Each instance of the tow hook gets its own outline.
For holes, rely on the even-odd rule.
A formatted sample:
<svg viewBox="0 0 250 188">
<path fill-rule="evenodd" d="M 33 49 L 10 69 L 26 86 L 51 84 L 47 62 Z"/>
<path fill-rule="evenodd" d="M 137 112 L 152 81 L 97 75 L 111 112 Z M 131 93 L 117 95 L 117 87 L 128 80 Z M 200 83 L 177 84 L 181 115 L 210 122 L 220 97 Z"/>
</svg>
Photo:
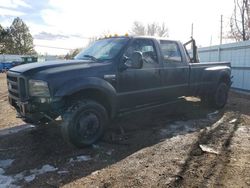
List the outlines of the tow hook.
<svg viewBox="0 0 250 188">
<path fill-rule="evenodd" d="M 43 116 L 52 121 L 52 122 L 57 121 L 55 120 L 51 117 L 48 115 L 44 113 L 40 113 L 44 115 Z"/>
<path fill-rule="evenodd" d="M 17 112 L 16 114 L 16 118 L 22 118 L 21 114 Z"/>
</svg>

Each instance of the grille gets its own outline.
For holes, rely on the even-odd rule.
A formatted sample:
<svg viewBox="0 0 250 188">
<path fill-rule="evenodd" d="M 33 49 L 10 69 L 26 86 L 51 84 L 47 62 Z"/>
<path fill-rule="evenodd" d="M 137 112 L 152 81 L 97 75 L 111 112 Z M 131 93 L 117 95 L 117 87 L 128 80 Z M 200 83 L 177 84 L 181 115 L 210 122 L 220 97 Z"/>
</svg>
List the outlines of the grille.
<svg viewBox="0 0 250 188">
<path fill-rule="evenodd" d="M 14 95 L 14 98 L 18 99 L 19 98 L 19 94 L 15 92 L 9 90 L 9 92 L 13 97 Z"/>
<path fill-rule="evenodd" d="M 10 81 L 17 82 L 17 77 L 12 77 L 14 76 L 7 75 L 7 79 Z"/>
<path fill-rule="evenodd" d="M 26 87 L 24 78 L 20 78 L 19 81 L 19 85 L 20 87 L 19 92 L 20 90 L 20 95 L 22 98 L 26 98 Z"/>
<path fill-rule="evenodd" d="M 21 101 L 26 99 L 27 97 L 27 90 L 25 78 L 22 77 L 18 74 L 13 74 L 9 72 L 7 74 L 7 80 L 9 96 L 12 99 L 16 101 Z"/>
</svg>

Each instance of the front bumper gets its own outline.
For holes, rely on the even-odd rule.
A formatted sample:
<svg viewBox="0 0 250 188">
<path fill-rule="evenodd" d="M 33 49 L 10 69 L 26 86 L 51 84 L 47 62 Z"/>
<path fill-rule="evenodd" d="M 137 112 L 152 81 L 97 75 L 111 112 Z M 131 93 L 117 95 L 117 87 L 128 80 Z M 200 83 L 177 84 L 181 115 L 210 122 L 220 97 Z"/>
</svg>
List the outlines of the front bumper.
<svg viewBox="0 0 250 188">
<path fill-rule="evenodd" d="M 45 118 L 53 120 L 56 116 L 57 118 L 61 113 L 61 109 L 63 109 L 61 100 L 58 99 L 54 100 L 47 98 L 47 101 L 42 98 L 43 103 L 42 103 L 38 101 L 42 99 L 40 98 L 36 98 L 31 100 L 23 101 L 16 101 L 9 97 L 9 103 L 16 109 L 18 116 L 19 117 L 23 119 L 28 119 L 33 121 L 34 122 L 38 122 L 42 119 Z"/>
</svg>

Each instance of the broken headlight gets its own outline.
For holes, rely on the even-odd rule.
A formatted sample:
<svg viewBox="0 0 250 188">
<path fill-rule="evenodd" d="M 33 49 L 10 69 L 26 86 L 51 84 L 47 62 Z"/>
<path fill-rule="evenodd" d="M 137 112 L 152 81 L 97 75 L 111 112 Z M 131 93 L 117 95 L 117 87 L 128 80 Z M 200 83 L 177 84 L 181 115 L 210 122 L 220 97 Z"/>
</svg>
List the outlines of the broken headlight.
<svg viewBox="0 0 250 188">
<path fill-rule="evenodd" d="M 29 94 L 30 96 L 43 97 L 49 97 L 50 95 L 48 85 L 48 83 L 44 81 L 40 80 L 29 80 Z"/>
</svg>

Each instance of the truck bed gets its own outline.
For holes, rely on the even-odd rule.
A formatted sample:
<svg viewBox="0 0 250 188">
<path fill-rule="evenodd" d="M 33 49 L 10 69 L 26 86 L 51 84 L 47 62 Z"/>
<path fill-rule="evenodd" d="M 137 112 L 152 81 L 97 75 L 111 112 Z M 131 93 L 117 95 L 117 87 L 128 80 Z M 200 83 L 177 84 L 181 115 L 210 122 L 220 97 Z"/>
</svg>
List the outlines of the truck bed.
<svg viewBox="0 0 250 188">
<path fill-rule="evenodd" d="M 191 63 L 189 64 L 190 68 L 189 77 L 189 92 L 193 95 L 200 95 L 200 93 L 205 91 L 214 89 L 215 85 L 214 83 L 216 83 L 218 78 L 222 75 L 220 74 L 226 74 L 231 72 L 231 67 L 230 62 L 202 62 L 200 63 Z"/>
</svg>

